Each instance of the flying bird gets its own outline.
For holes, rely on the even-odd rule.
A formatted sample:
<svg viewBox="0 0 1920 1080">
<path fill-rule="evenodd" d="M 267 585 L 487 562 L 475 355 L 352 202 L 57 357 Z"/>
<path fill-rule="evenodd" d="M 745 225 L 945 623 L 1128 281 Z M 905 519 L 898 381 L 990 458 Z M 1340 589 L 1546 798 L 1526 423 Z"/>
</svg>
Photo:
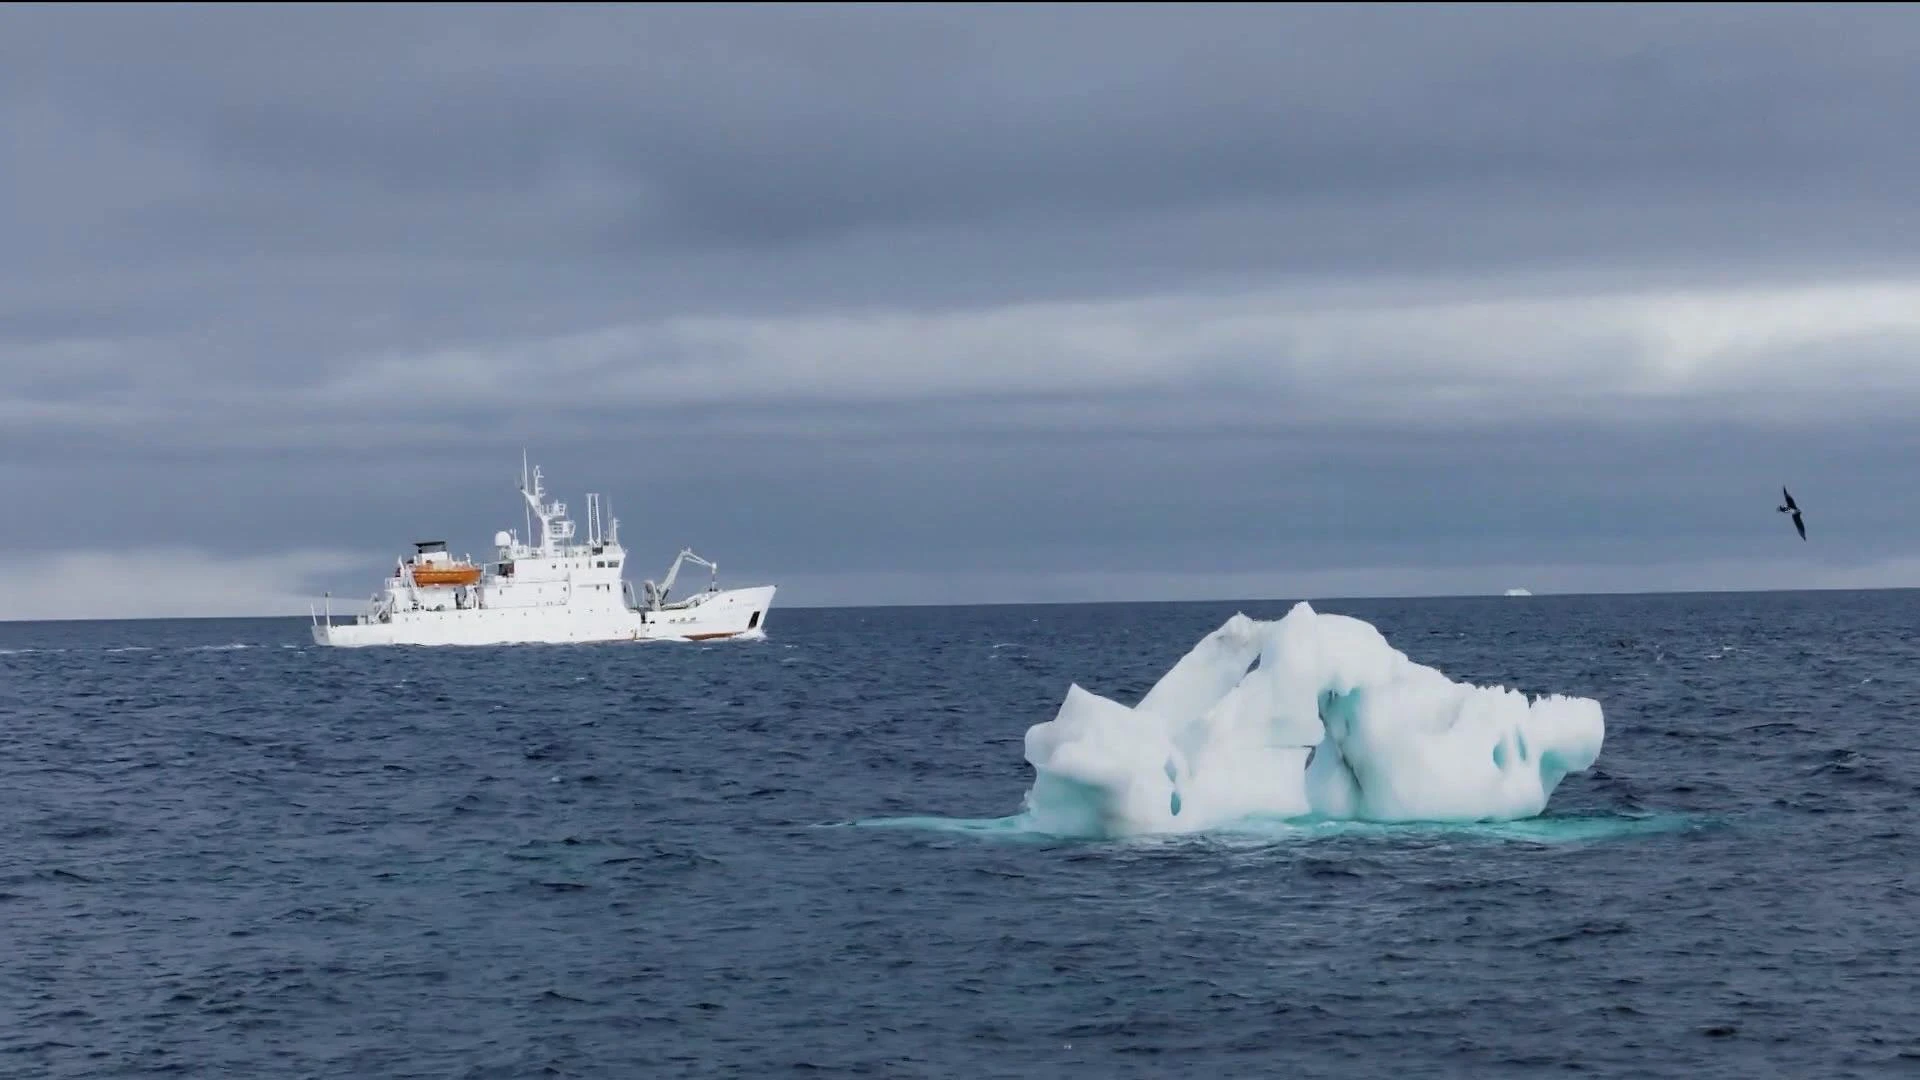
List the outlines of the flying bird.
<svg viewBox="0 0 1920 1080">
<path fill-rule="evenodd" d="M 1801 511 L 1797 506 L 1793 498 L 1784 486 L 1782 491 L 1785 504 L 1777 508 L 1779 512 L 1790 514 L 1800 538 L 1804 541 L 1806 537 Z"/>
</svg>

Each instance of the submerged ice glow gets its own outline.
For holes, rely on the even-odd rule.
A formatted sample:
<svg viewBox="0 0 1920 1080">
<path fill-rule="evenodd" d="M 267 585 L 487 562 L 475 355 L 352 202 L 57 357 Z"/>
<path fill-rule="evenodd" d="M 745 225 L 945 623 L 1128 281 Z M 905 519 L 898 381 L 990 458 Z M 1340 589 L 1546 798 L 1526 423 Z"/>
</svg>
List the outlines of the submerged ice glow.
<svg viewBox="0 0 1920 1080">
<path fill-rule="evenodd" d="M 1539 815 L 1564 775 L 1591 767 L 1605 737 L 1602 710 L 1594 700 L 1556 695 L 1535 699 L 1506 688 L 1463 685 L 1393 649 L 1372 625 L 1351 617 L 1321 614 L 1301 602 L 1279 621 L 1257 621 L 1238 614 L 1198 643 L 1132 708 L 1072 685 L 1055 719 L 1032 726 L 1025 736 L 1025 756 L 1036 772 L 1022 815 L 1028 828 L 1057 835 L 1120 835 L 1203 831 L 1251 817 L 1309 818 L 1379 822 L 1512 820 Z"/>
</svg>

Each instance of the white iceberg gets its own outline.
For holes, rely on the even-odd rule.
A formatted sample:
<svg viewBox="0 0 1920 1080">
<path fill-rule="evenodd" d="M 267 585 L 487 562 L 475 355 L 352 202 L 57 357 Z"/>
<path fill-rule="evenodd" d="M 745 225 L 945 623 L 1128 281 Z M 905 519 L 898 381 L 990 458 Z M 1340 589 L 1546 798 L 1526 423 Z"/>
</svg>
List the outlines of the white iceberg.
<svg viewBox="0 0 1920 1080">
<path fill-rule="evenodd" d="M 1302 602 L 1279 621 L 1257 621 L 1238 613 L 1189 652 L 1132 708 L 1072 685 L 1056 717 L 1027 731 L 1024 755 L 1036 772 L 1021 815 L 1027 828 L 1056 835 L 1098 836 L 1198 832 L 1252 818 L 1457 822 L 1514 820 L 1539 815 L 1564 775 L 1590 768 L 1600 752 L 1605 726 L 1598 701 L 1557 695 L 1533 699 L 1515 690 L 1459 684 L 1391 647 L 1374 626 L 1356 618 L 1318 613 Z"/>
</svg>

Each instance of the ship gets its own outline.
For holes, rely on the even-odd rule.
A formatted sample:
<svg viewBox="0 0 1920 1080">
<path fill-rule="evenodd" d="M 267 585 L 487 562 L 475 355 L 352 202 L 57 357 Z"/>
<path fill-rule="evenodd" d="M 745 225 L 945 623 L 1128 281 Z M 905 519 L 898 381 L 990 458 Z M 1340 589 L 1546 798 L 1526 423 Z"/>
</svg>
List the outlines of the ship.
<svg viewBox="0 0 1920 1080">
<path fill-rule="evenodd" d="M 410 557 L 401 557 L 363 612 L 336 623 L 329 593 L 325 612 L 313 611 L 312 638 L 322 646 L 541 644 L 761 639 L 777 587 L 768 585 L 723 589 L 718 584 L 718 565 L 683 547 L 660 582 L 645 580 L 637 595 L 624 575 L 628 553 L 619 540 L 619 519 L 607 517 L 599 494 L 588 493 L 586 531 L 581 537 L 563 502 L 548 501 L 540 468 L 529 469 L 524 458 L 519 489 L 526 510 L 527 540 L 516 531 L 497 532 L 491 562 L 453 557 L 444 540 L 417 541 Z M 681 571 L 689 563 L 709 569 L 708 585 L 680 599 L 673 594 Z"/>
</svg>

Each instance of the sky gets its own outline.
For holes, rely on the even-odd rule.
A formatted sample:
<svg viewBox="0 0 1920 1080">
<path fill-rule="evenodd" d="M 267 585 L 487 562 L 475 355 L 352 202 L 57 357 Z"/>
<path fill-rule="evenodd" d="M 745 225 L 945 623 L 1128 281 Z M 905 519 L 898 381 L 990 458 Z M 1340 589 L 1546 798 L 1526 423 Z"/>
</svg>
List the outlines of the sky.
<svg viewBox="0 0 1920 1080">
<path fill-rule="evenodd" d="M 641 577 L 659 577 L 683 545 L 720 563 L 722 584 L 778 584 L 781 605 L 1324 597 L 1920 585 L 1920 425 L 1920 14 L 1890 6 L 915 6 L 13 6 L 0 10 L 0 570 L 0 619 L 306 613 L 309 597 L 363 598 L 418 538 L 484 558 L 495 530 L 523 525 L 516 486 L 523 447 L 579 517 L 589 490 L 606 497 Z M 1783 483 L 1806 510 L 1806 542 L 1775 509 Z"/>
</svg>

